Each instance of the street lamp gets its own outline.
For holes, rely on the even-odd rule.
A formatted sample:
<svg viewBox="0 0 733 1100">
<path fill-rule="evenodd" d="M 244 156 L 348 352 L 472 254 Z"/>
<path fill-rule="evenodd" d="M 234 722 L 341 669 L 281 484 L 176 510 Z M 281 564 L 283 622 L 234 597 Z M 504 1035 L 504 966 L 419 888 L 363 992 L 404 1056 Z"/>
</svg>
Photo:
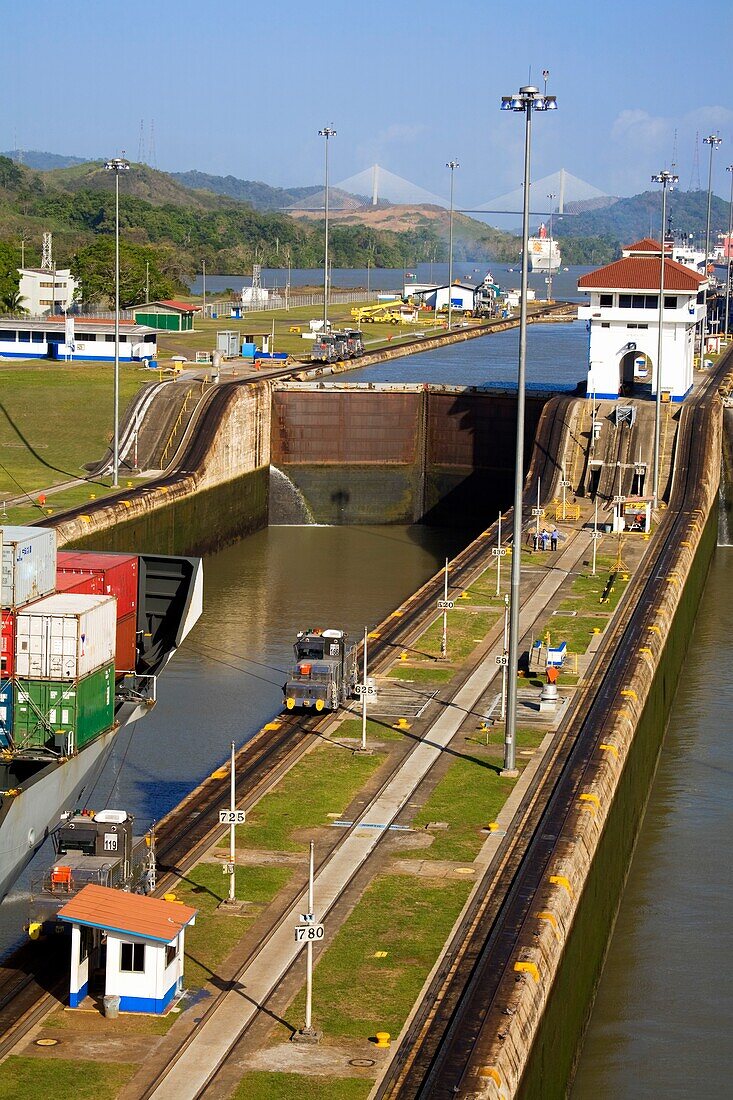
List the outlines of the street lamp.
<svg viewBox="0 0 733 1100">
<path fill-rule="evenodd" d="M 318 131 L 319 136 L 324 137 L 325 152 L 325 230 L 324 265 L 324 293 L 323 316 L 323 333 L 326 334 L 328 326 L 328 292 L 329 270 L 329 236 L 328 229 L 329 207 L 329 176 L 328 143 L 329 138 L 337 136 L 337 131 L 331 127 L 327 126 Z"/>
<path fill-rule="evenodd" d="M 446 167 L 450 169 L 451 174 L 450 179 L 450 206 L 449 229 L 449 284 L 448 307 L 448 331 L 450 331 L 452 326 L 452 294 L 453 272 L 453 215 L 454 205 L 453 201 L 454 185 L 454 170 L 460 166 L 458 160 L 452 160 L 446 163 Z"/>
<path fill-rule="evenodd" d="M 726 342 L 728 337 L 729 325 L 730 294 L 731 284 L 731 260 L 733 256 L 733 243 L 732 239 L 733 233 L 733 164 L 726 167 L 726 171 L 731 173 L 731 184 L 729 208 L 729 214 L 728 233 L 725 251 L 727 262 L 726 271 L 727 279 L 726 286 L 725 309 L 725 326 Z"/>
<path fill-rule="evenodd" d="M 515 95 L 502 97 L 501 110 L 525 113 L 525 127 L 522 256 L 517 408 L 514 498 L 508 669 L 508 702 L 506 719 L 503 775 L 513 776 L 517 774 L 515 762 L 517 694 L 516 673 L 518 662 L 521 565 L 523 467 L 526 363 L 529 209 L 530 183 L 531 120 L 533 112 L 557 109 L 556 96 L 543 94 L 534 86 L 525 86 Z"/>
<path fill-rule="evenodd" d="M 700 357 L 700 367 L 704 366 L 704 361 L 707 330 L 707 304 L 708 270 L 710 243 L 711 208 L 712 190 L 712 172 L 713 152 L 722 144 L 722 139 L 714 134 L 704 137 L 703 142 L 710 146 L 709 163 L 707 208 L 705 246 L 705 266 L 704 273 L 706 281 L 703 288 L 704 311 L 702 321 L 702 335 Z"/>
<path fill-rule="evenodd" d="M 114 333 L 115 347 L 114 376 L 114 418 L 113 441 L 113 486 L 117 487 L 119 483 L 119 331 L 120 309 L 120 270 L 119 247 L 119 177 L 121 172 L 130 171 L 130 164 L 123 158 L 113 158 L 105 163 L 105 169 L 114 172 L 115 178 L 115 329 Z"/>
<path fill-rule="evenodd" d="M 550 202 L 549 227 L 550 246 L 549 251 L 549 258 L 548 299 L 552 302 L 552 270 L 553 248 L 553 227 L 554 201 L 556 197 L 555 193 L 550 193 L 547 197 Z"/>
<path fill-rule="evenodd" d="M 655 419 L 653 465 L 653 507 L 657 509 L 659 493 L 659 472 L 662 375 L 665 274 L 665 230 L 666 222 L 667 190 L 673 188 L 679 181 L 679 177 L 663 169 L 663 171 L 651 177 L 651 181 L 662 185 L 662 204 L 660 242 L 661 247 L 658 322 L 658 339 L 656 373 Z"/>
</svg>

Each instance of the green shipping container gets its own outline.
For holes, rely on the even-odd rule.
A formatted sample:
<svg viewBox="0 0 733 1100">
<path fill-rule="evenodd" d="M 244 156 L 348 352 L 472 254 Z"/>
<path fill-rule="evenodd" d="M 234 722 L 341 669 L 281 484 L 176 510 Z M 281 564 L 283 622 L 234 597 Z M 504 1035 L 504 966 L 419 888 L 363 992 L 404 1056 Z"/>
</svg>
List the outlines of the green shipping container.
<svg viewBox="0 0 733 1100">
<path fill-rule="evenodd" d="M 69 736 L 74 749 L 80 750 L 98 735 L 111 727 L 114 720 L 114 665 L 110 664 L 73 683 L 52 681 L 15 679 L 13 738 L 16 746 L 40 746 L 48 744 L 54 748 L 56 736 Z"/>
</svg>

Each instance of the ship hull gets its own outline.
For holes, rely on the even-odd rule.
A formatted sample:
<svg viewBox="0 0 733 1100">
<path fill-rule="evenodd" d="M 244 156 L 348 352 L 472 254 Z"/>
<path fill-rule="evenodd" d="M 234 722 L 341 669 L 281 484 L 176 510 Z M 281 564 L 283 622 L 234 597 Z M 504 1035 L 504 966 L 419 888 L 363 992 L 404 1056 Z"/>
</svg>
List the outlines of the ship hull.
<svg viewBox="0 0 733 1100">
<path fill-rule="evenodd" d="M 95 739 L 78 755 L 40 770 L 18 788 L 19 793 L 13 797 L 4 799 L 0 824 L 0 901 L 4 898 L 51 831 L 58 823 L 62 812 L 76 808 L 83 796 L 91 791 L 109 756 L 118 732 L 117 727 Z"/>
</svg>

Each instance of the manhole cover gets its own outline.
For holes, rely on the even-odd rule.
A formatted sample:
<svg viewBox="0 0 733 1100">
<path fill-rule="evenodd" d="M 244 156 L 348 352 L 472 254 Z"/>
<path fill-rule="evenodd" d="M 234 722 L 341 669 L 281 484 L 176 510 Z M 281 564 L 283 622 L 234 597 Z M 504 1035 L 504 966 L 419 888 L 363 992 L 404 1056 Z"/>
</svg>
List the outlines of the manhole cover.
<svg viewBox="0 0 733 1100">
<path fill-rule="evenodd" d="M 361 1068 L 367 1068 L 375 1066 L 375 1060 L 368 1058 L 355 1058 L 350 1060 L 348 1064 L 354 1067 Z"/>
<path fill-rule="evenodd" d="M 59 1040 L 54 1038 L 41 1038 L 35 1041 L 35 1045 L 41 1047 L 51 1047 L 59 1044 Z"/>
</svg>

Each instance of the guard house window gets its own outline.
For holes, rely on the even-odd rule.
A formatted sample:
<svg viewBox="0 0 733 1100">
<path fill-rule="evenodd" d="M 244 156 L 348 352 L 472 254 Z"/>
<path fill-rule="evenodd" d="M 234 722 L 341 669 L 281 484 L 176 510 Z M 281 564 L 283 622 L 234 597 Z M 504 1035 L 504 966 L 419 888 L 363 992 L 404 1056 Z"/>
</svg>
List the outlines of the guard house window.
<svg viewBox="0 0 733 1100">
<path fill-rule="evenodd" d="M 19 341 L 30 342 L 31 336 L 30 331 L 26 330 L 21 330 L 18 334 Z"/>
<path fill-rule="evenodd" d="M 145 969 L 145 945 L 136 943 L 122 942 L 121 949 L 120 970 L 124 972 L 143 973 Z"/>
<path fill-rule="evenodd" d="M 601 328 L 610 328 L 610 322 L 601 322 Z"/>
<path fill-rule="evenodd" d="M 613 295 L 608 293 L 600 294 L 599 302 L 600 307 L 613 307 Z"/>
<path fill-rule="evenodd" d="M 671 295 L 673 296 L 665 295 L 664 302 L 664 309 L 677 309 L 677 296 Z"/>
<path fill-rule="evenodd" d="M 82 962 L 89 957 L 93 942 L 93 929 L 87 926 L 80 926 L 80 940 L 79 961 Z"/>
<path fill-rule="evenodd" d="M 698 304 L 703 304 L 705 301 L 705 295 L 703 291 L 699 292 L 696 299 Z"/>
<path fill-rule="evenodd" d="M 178 956 L 178 939 L 172 944 L 166 946 L 165 966 L 166 968 L 170 966 Z"/>
<path fill-rule="evenodd" d="M 649 309 L 658 308 L 658 295 L 654 295 L 636 294 L 632 295 L 628 294 L 621 294 L 619 297 L 619 307 L 623 309 Z"/>
<path fill-rule="evenodd" d="M 11 341 L 15 342 L 16 338 L 16 331 L 11 331 L 8 330 L 0 332 L 0 340 L 5 341 Z"/>
</svg>

